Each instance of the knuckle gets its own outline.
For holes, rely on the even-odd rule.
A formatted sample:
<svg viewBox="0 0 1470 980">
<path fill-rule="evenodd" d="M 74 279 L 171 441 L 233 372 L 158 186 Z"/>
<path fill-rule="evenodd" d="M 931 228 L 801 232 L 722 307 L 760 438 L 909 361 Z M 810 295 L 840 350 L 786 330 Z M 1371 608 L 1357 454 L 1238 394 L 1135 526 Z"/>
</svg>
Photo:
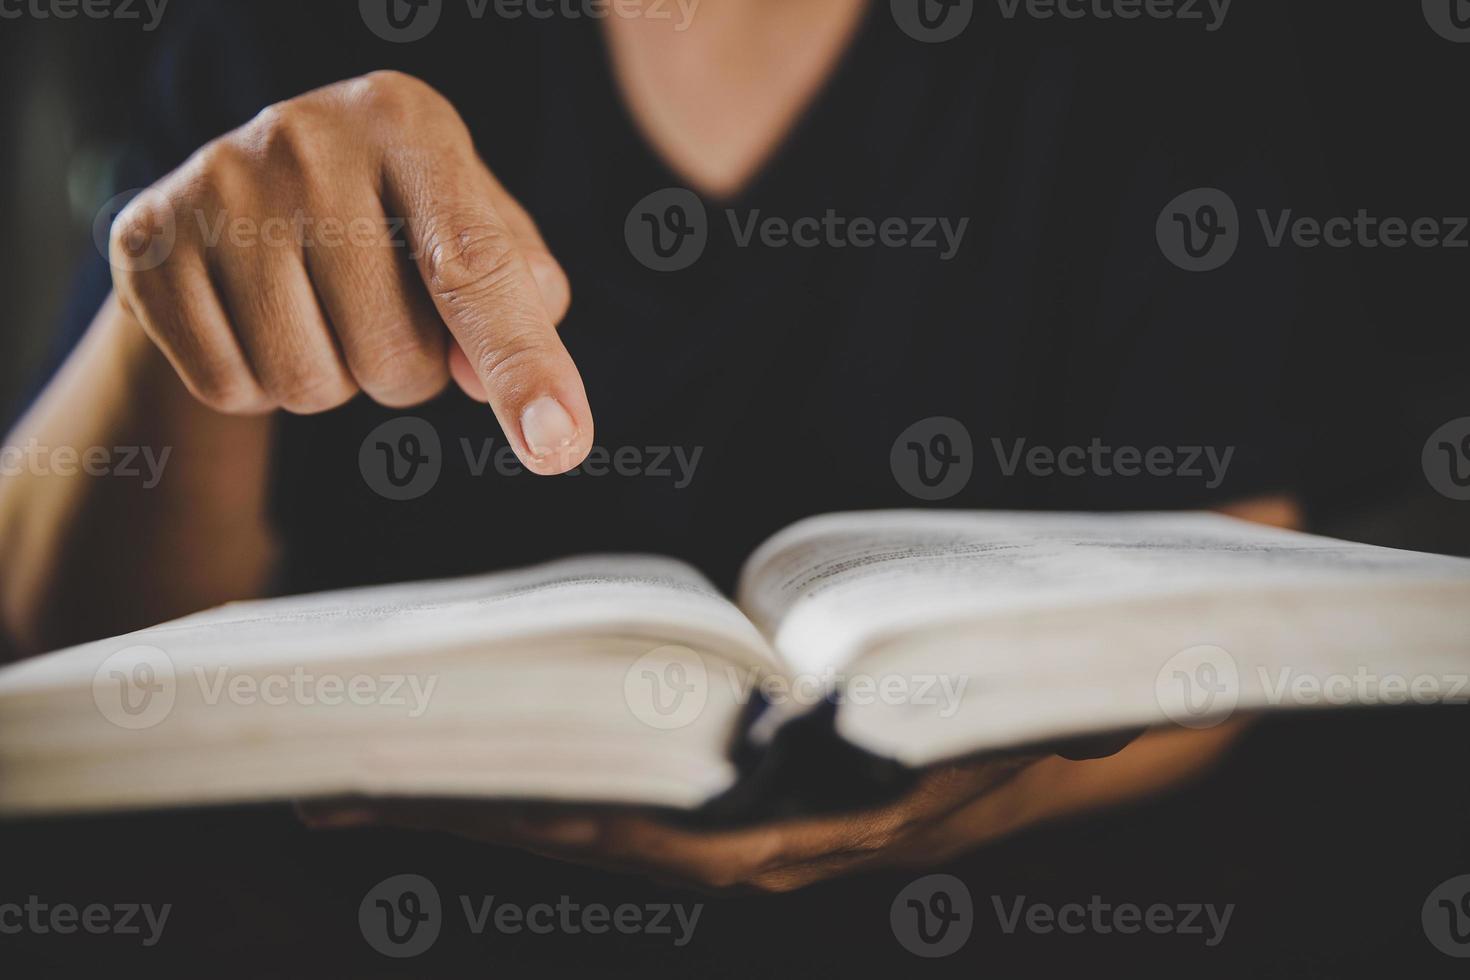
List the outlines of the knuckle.
<svg viewBox="0 0 1470 980">
<path fill-rule="evenodd" d="M 187 380 L 187 385 L 196 399 L 216 412 L 229 415 L 248 414 L 260 411 L 263 407 L 261 393 L 252 380 L 227 371 L 205 369 Z"/>
<path fill-rule="evenodd" d="M 205 188 L 220 193 L 227 193 L 233 188 L 238 186 L 252 174 L 253 161 L 237 139 L 231 134 L 212 141 L 195 152 L 192 163 L 197 172 L 199 181 Z"/>
<path fill-rule="evenodd" d="M 387 341 L 369 348 L 353 360 L 353 373 L 364 391 L 378 403 L 391 407 L 404 407 L 423 402 L 438 393 L 448 381 L 448 367 L 441 353 L 437 356 L 416 339 Z"/>
<path fill-rule="evenodd" d="M 454 214 L 436 221 L 426 243 L 425 258 L 430 289 L 436 299 L 451 304 L 497 291 L 505 286 L 515 273 L 517 254 L 512 237 L 507 229 L 488 215 Z"/>
<path fill-rule="evenodd" d="M 168 202 L 150 194 L 143 194 L 133 200 L 115 219 L 109 233 L 109 257 L 115 271 L 114 275 L 120 286 L 131 281 L 137 273 L 126 259 L 139 251 L 141 246 L 152 240 L 164 223 L 172 220 Z"/>
<path fill-rule="evenodd" d="M 249 154 L 272 170 L 283 169 L 300 172 L 312 170 L 321 158 L 321 128 L 311 111 L 309 100 L 292 100 L 271 105 L 261 111 L 242 133 L 242 138 L 247 142 Z"/>
<path fill-rule="evenodd" d="M 274 371 L 265 383 L 266 390 L 275 402 L 290 413 L 304 415 L 321 413 L 340 406 L 349 400 L 355 392 L 351 385 L 333 373 L 296 370 Z"/>
<path fill-rule="evenodd" d="M 408 121 L 414 114 L 448 107 L 447 99 L 432 86 L 418 77 L 398 70 L 383 69 L 369 73 L 346 84 L 349 101 L 369 111 L 376 117 L 393 124 Z"/>
</svg>

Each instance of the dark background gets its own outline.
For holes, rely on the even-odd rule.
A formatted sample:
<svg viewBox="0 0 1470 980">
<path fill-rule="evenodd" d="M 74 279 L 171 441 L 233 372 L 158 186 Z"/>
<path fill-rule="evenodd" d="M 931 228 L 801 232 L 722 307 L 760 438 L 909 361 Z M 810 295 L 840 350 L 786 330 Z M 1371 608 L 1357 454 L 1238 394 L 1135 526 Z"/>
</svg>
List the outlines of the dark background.
<svg viewBox="0 0 1470 980">
<path fill-rule="evenodd" d="M 1420 478 L 1420 452 L 1430 433 L 1448 420 L 1470 415 L 1470 339 L 1463 300 L 1470 249 L 1318 249 L 1302 255 L 1340 295 L 1315 332 L 1318 364 L 1338 369 L 1341 385 L 1311 440 L 1304 471 L 1331 474 L 1329 485 L 1306 487 L 1316 526 L 1349 538 L 1470 555 L 1470 509 L 1433 493 Z M 117 174 L 128 134 L 148 117 L 149 106 L 138 98 L 158 40 L 191 0 L 172 0 L 159 31 L 145 32 L 142 21 L 0 19 L 0 210 L 9 226 L 0 270 L 0 409 L 9 420 L 56 358 L 51 332 L 69 299 L 72 272 L 92 243 L 92 224 L 101 204 L 130 186 Z M 1470 44 L 1451 44 L 1429 30 L 1418 2 L 1378 5 L 1294 0 L 1285 7 L 1280 45 L 1291 51 L 1308 104 L 1300 123 L 1303 137 L 1319 149 L 1314 185 L 1301 189 L 1301 213 L 1323 218 L 1365 210 L 1380 218 L 1470 216 L 1462 93 L 1470 79 Z M 1126 59 L 1130 25 L 1117 23 L 1095 32 L 1105 44 L 1110 31 L 1119 38 L 1119 59 Z M 1378 469 L 1337 465 L 1367 447 L 1383 462 Z M 1264 0 L 1235 0 L 1230 17 L 1249 23 Z M 1403 393 L 1397 413 L 1383 413 L 1376 395 L 1384 390 Z M 1244 56 L 1236 66 L 1245 85 L 1256 67 Z M 1159 86 L 1189 86 L 1190 78 L 1160 78 Z M 1056 20 L 1042 29 L 1082 30 Z M 1165 44 L 1173 26 L 1152 36 Z M 1372 402 L 1372 416 L 1353 411 Z M 1388 486 L 1397 503 L 1384 504 Z"/>
<path fill-rule="evenodd" d="M 977 931 L 961 954 L 936 962 L 917 961 L 896 945 L 887 926 L 888 902 L 913 875 L 870 875 L 778 898 L 710 901 L 695 942 L 725 962 L 729 976 L 942 973 L 972 977 L 1059 976 L 1065 971 L 1146 976 L 1464 976 L 1470 961 L 1445 958 L 1428 946 L 1419 923 L 1420 906 L 1435 884 L 1470 870 L 1470 728 L 1463 708 L 1280 717 L 1259 725 L 1220 771 L 1171 799 L 982 850 L 951 870 L 966 881 L 977 902 Z M 527 857 L 443 839 L 381 832 L 307 833 L 284 809 L 264 808 L 0 827 L 0 900 L 174 903 L 164 944 L 144 951 L 124 937 L 0 937 L 0 969 L 14 976 L 70 976 L 88 962 L 165 975 L 349 976 L 646 974 L 680 973 L 680 955 L 648 937 L 468 937 L 452 929 L 426 957 L 395 965 L 368 951 L 356 930 L 356 904 L 368 887 L 389 874 L 414 871 L 434 879 L 443 895 L 491 893 L 507 865 L 538 867 Z M 91 243 L 93 215 L 114 192 L 119 146 L 149 107 L 134 99 L 156 38 L 139 24 L 78 19 L 67 22 L 0 19 L 0 212 L 9 226 L 0 264 L 0 404 L 16 404 L 49 361 L 51 328 L 68 300 L 71 269 Z M 1432 493 L 1418 470 L 1423 441 L 1444 421 L 1470 415 L 1465 294 L 1470 250 L 1320 250 L 1308 256 L 1349 290 L 1331 313 L 1342 329 L 1315 354 L 1342 369 L 1342 400 L 1305 451 L 1326 462 L 1367 442 L 1388 447 L 1382 472 L 1311 489 L 1316 525 L 1351 538 L 1470 555 L 1470 506 Z M 1310 108 L 1302 124 L 1320 146 L 1322 217 L 1365 210 L 1380 217 L 1470 216 L 1464 98 L 1470 78 L 1470 45 L 1452 45 L 1427 29 L 1418 3 L 1367 4 L 1298 0 L 1289 4 L 1292 46 Z M 1094 892 L 1114 901 L 1238 903 L 1226 944 L 1213 950 L 1185 937 L 1002 935 L 987 908 L 990 894 L 1085 903 Z M 636 880 L 606 876 L 581 901 L 658 901 L 653 887 Z M 1352 392 L 1404 391 L 1397 411 L 1366 418 L 1355 412 Z M 522 903 L 557 899 L 556 868 L 544 865 L 541 891 L 503 896 Z M 1236 0 L 1235 17 L 1252 2 L 1286 6 L 1286 0 Z"/>
</svg>

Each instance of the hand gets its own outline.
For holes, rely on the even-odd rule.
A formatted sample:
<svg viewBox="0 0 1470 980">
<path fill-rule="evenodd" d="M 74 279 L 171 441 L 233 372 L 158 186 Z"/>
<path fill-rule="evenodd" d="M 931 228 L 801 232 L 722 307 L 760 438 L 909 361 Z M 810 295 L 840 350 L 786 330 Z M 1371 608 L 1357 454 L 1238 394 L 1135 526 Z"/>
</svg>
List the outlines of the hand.
<svg viewBox="0 0 1470 980">
<path fill-rule="evenodd" d="M 630 812 L 559 812 L 554 809 L 519 810 L 495 803 L 391 801 L 300 804 L 298 810 L 308 825 L 322 829 L 379 825 L 447 832 L 485 842 L 519 847 L 548 856 L 607 869 L 640 873 L 678 885 L 702 888 L 784 892 L 857 870 L 937 865 L 963 852 L 1038 823 L 1136 799 L 1175 784 L 1216 760 L 1240 729 L 1233 723 L 1202 731 L 1164 730 L 1148 733 L 1108 759 L 1075 760 L 1056 755 L 1018 757 L 943 767 L 927 772 L 914 790 L 897 802 L 873 811 L 714 832 L 677 829 L 652 817 Z"/>
<path fill-rule="evenodd" d="M 585 457 L 593 438 L 592 419 L 580 375 L 554 329 L 570 304 L 570 286 L 532 221 L 478 158 L 470 134 L 451 104 L 425 83 L 398 73 L 380 72 L 330 86 L 270 107 L 247 125 L 203 147 L 177 171 L 131 202 L 114 224 L 111 244 L 116 293 L 197 399 L 226 414 L 315 413 L 339 406 L 361 391 L 383 405 L 403 408 L 438 395 L 452 377 L 470 396 L 489 402 L 517 455 L 532 471 L 548 475 L 573 468 Z M 140 260 L 168 226 L 176 236 L 161 263 Z M 399 222 L 408 249 L 393 244 Z"/>
</svg>

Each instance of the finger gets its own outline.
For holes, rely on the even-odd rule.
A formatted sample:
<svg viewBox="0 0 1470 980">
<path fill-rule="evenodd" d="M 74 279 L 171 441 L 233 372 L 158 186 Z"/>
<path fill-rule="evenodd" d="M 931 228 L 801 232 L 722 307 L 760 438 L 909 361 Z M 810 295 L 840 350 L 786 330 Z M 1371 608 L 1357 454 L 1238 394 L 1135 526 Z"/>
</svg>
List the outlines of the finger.
<svg viewBox="0 0 1470 980">
<path fill-rule="evenodd" d="M 495 181 L 493 203 L 515 235 L 538 286 L 542 300 L 554 324 L 560 324 L 570 307 L 571 291 L 568 278 L 546 244 L 529 213 Z M 487 403 L 489 395 L 461 347 L 454 343 L 451 347 L 449 362 L 451 374 L 458 386 L 473 400 Z"/>
<path fill-rule="evenodd" d="M 882 852 L 859 852 L 828 855 L 759 872 L 750 879 L 749 884 L 756 891 L 771 893 L 784 893 L 804 888 L 816 883 L 882 865 Z"/>
<path fill-rule="evenodd" d="M 293 803 L 293 808 L 298 818 L 307 826 L 313 829 L 346 829 L 368 826 L 376 822 L 375 815 L 367 805 L 316 800 L 298 800 Z"/>
<path fill-rule="evenodd" d="M 673 827 L 655 818 L 636 814 L 618 814 L 604 821 L 601 837 L 593 847 L 599 855 L 622 864 L 717 888 L 731 888 L 744 884 L 760 871 L 782 860 L 785 829 L 779 825 L 766 825 L 735 830 L 695 830 Z"/>
<path fill-rule="evenodd" d="M 264 414 L 275 407 L 255 378 L 230 324 L 203 259 L 195 253 L 180 252 L 162 267 L 119 284 L 119 300 L 163 354 L 192 395 L 208 407 L 225 414 Z"/>
<path fill-rule="evenodd" d="M 296 814 L 313 829 L 345 829 L 377 825 L 402 829 L 449 833 L 491 843 L 508 841 L 508 828 L 512 819 L 508 808 L 469 802 L 383 799 L 303 800 L 295 802 Z"/>
<path fill-rule="evenodd" d="M 555 330 L 553 318 L 513 229 L 493 203 L 496 187 L 483 165 L 471 155 L 440 154 L 430 160 L 411 150 L 389 159 L 385 172 L 389 206 L 407 216 L 410 244 L 432 301 L 480 380 L 505 434 L 526 467 L 545 476 L 570 470 L 584 459 L 592 440 L 592 419 L 580 375 Z"/>
<path fill-rule="evenodd" d="M 449 366 L 452 378 L 465 394 L 474 401 L 488 404 L 489 396 L 484 385 L 469 362 L 462 348 L 456 343 L 449 344 Z"/>
<path fill-rule="evenodd" d="M 911 843 L 909 865 L 943 859 L 1041 823 L 1120 804 L 1158 793 L 1205 769 L 1225 752 L 1243 728 L 1234 721 L 1204 731 L 1159 729 L 1147 732 L 1114 755 L 1088 761 L 1070 761 L 1057 756 L 1041 759 L 989 793 L 954 811 Z"/>
<path fill-rule="evenodd" d="M 512 804 L 491 804 L 475 801 L 441 801 L 368 799 L 360 800 L 298 800 L 293 807 L 304 824 L 312 830 L 337 830 L 379 827 L 417 832 L 444 833 L 491 845 L 517 848 L 543 857 L 612 872 L 648 875 L 651 870 L 646 866 L 614 859 L 591 849 L 601 831 L 597 819 L 579 816 L 546 817 L 542 808 L 528 812 Z M 685 880 L 670 876 L 664 880 L 672 884 L 688 884 Z"/>
<path fill-rule="evenodd" d="M 561 266 L 555 259 L 530 214 L 507 192 L 492 175 L 488 175 L 493 204 L 512 232 L 537 284 L 539 293 L 553 324 L 557 326 L 565 317 L 571 304 L 571 289 L 569 280 Z"/>
<path fill-rule="evenodd" d="M 307 272 L 354 383 L 374 401 L 390 407 L 406 407 L 423 403 L 441 392 L 449 380 L 445 330 L 403 252 L 392 245 L 387 219 L 373 202 L 371 210 L 360 205 L 342 204 L 324 209 L 322 213 L 352 216 L 346 241 L 315 241 L 304 249 Z"/>
<path fill-rule="evenodd" d="M 226 309 L 256 379 L 276 405 L 294 414 L 311 414 L 330 410 L 347 402 L 358 390 L 332 337 L 299 253 L 291 249 L 258 246 L 238 249 L 221 258 L 215 277 Z"/>
</svg>

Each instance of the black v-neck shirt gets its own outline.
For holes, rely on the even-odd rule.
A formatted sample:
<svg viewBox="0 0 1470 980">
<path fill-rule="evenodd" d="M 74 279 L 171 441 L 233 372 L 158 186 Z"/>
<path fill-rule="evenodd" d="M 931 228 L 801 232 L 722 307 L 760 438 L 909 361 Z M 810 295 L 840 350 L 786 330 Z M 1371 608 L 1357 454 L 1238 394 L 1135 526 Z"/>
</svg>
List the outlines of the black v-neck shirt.
<svg viewBox="0 0 1470 980">
<path fill-rule="evenodd" d="M 922 44 L 898 28 L 886 3 L 874 3 L 833 73 L 756 176 L 728 200 L 702 199 L 709 239 L 699 260 L 679 271 L 656 271 L 638 261 L 625 235 L 631 209 L 650 194 L 682 183 L 638 131 L 615 85 L 598 23 L 592 19 L 508 20 L 449 2 L 428 39 L 390 44 L 368 32 L 354 4 L 196 4 L 174 21 L 137 149 L 139 187 L 268 103 L 341 78 L 391 66 L 419 75 L 447 95 L 466 119 L 488 164 L 534 216 L 573 284 L 574 304 L 561 332 L 583 375 L 611 474 L 546 478 L 497 471 L 504 440 L 490 411 L 454 391 L 410 413 L 358 401 L 322 416 L 284 419 L 274 473 L 275 512 L 286 549 L 280 589 L 290 591 L 482 571 L 578 552 L 635 550 L 686 557 L 728 588 L 748 551 L 788 522 L 822 511 L 900 507 L 1113 509 L 1194 507 L 1302 487 L 1300 456 L 1320 384 L 1296 362 L 1323 305 L 1292 252 L 1246 240 L 1226 267 L 1206 274 L 1179 269 L 1161 253 L 1154 226 L 1167 202 L 1194 187 L 1226 187 L 1242 209 L 1301 200 L 1291 91 L 1265 23 L 1237 28 L 1227 49 L 1209 33 L 1141 23 L 1125 34 L 977 16 L 958 40 Z M 439 440 L 439 478 L 414 500 L 387 499 L 361 469 L 363 443 L 382 424 L 407 414 L 426 420 Z M 894 444 L 909 427 L 938 416 L 958 421 L 974 448 L 970 481 L 944 500 L 924 500 L 895 469 Z M 777 247 L 742 234 L 756 221 L 828 218 L 896 220 L 930 246 Z M 1007 466 L 1017 450 L 1092 447 L 1169 450 L 1180 475 L 1052 474 Z M 1222 479 L 1205 465 L 1205 449 L 1230 458 Z M 965 231 L 950 255 L 943 227 Z"/>
</svg>

